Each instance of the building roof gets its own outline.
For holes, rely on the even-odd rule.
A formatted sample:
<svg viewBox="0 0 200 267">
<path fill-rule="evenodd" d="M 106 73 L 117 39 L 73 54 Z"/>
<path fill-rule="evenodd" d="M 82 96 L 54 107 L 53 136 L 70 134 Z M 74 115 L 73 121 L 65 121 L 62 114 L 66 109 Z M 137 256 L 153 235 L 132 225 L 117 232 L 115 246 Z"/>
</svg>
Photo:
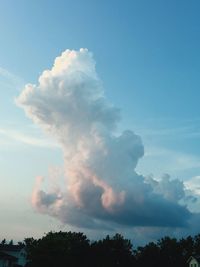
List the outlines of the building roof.
<svg viewBox="0 0 200 267">
<path fill-rule="evenodd" d="M 13 256 L 12 256 L 0 251 L 0 259 L 10 260 L 14 260 L 14 262 L 17 258 Z"/>
<path fill-rule="evenodd" d="M 197 260 L 198 263 L 200 263 L 200 255 L 192 255 L 192 257 L 191 255 L 187 261 L 188 262 L 189 262 L 193 259 Z"/>
<path fill-rule="evenodd" d="M 15 252 L 19 251 L 25 247 L 22 245 L 18 245 L 4 244 L 0 244 L 0 251 L 6 251 L 4 250 L 9 251 L 17 251 Z"/>
</svg>

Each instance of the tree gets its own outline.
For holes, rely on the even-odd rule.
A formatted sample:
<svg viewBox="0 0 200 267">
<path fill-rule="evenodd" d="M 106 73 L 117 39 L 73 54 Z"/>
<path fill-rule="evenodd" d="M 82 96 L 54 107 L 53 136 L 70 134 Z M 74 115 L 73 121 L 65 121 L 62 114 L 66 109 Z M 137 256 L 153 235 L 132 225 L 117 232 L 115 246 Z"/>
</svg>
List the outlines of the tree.
<svg viewBox="0 0 200 267">
<path fill-rule="evenodd" d="M 181 252 L 182 258 L 181 256 L 182 261 L 182 265 L 183 267 L 187 267 L 188 265 L 187 261 L 191 255 L 193 255 L 195 252 L 194 245 L 194 241 L 192 237 L 190 236 L 188 236 L 188 237 L 180 239 L 179 242 L 179 244 Z"/>
<path fill-rule="evenodd" d="M 151 242 L 143 247 L 138 247 L 136 251 L 135 250 L 135 255 L 137 262 L 137 266 L 141 266 L 156 267 L 161 265 L 160 249 L 158 245 L 156 243 L 152 242 Z"/>
<path fill-rule="evenodd" d="M 179 267 L 182 262 L 181 258 L 182 258 L 181 250 L 179 244 L 179 243 L 176 238 L 165 237 L 158 241 L 159 248 L 160 246 L 160 251 L 161 257 L 163 261 L 164 266 Z"/>
<path fill-rule="evenodd" d="M 87 266 L 88 257 L 89 251 L 89 241 L 85 235 L 81 233 L 65 232 L 50 232 L 40 239 L 36 240 L 32 238 L 25 239 L 25 242 L 27 249 L 29 264 L 30 267 L 46 267 L 44 266 L 53 267 L 59 267 L 63 266 L 74 267 L 78 267 Z"/>
<path fill-rule="evenodd" d="M 5 245 L 6 243 L 6 239 L 5 238 L 1 241 L 1 245 Z"/>
<path fill-rule="evenodd" d="M 13 245 L 13 240 L 10 240 L 9 245 Z"/>
<path fill-rule="evenodd" d="M 134 264 L 134 258 L 132 249 L 132 245 L 130 241 L 119 234 L 114 235 L 116 236 L 111 237 L 108 235 L 105 239 L 98 241 L 95 242 L 91 244 L 91 250 L 93 258 L 93 266 L 100 267 L 115 267 L 117 266 L 122 267 L 126 267 L 133 266 Z"/>
<path fill-rule="evenodd" d="M 144 266 L 148 265 L 150 267 L 157 267 L 162 265 L 162 267 L 186 267 L 187 261 L 187 260 L 192 253 L 193 247 L 193 241 L 191 237 L 189 237 L 185 239 L 177 240 L 176 238 L 164 237 L 157 241 L 156 243 L 152 242 L 148 244 L 143 247 L 139 247 L 136 251 L 136 255 L 137 263 L 138 266 Z"/>
</svg>

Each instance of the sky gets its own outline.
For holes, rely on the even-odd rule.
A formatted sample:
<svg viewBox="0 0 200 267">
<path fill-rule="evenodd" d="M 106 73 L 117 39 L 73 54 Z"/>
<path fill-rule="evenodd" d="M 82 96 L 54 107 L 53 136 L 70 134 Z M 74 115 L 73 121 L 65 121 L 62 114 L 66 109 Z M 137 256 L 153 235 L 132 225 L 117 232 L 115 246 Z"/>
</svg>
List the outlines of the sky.
<svg viewBox="0 0 200 267">
<path fill-rule="evenodd" d="M 0 128 L 0 207 L 2 215 L 0 222 L 0 238 L 22 240 L 29 236 L 38 237 L 51 230 L 55 231 L 64 230 L 83 231 L 93 239 L 101 237 L 108 233 L 120 232 L 138 244 L 154 240 L 165 234 L 178 237 L 188 234 L 199 233 L 198 221 L 200 214 L 200 143 L 199 72 L 200 66 L 199 1 L 174 0 L 164 1 L 159 0 L 107 1 L 76 0 L 42 1 L 2 1 L 0 3 Z"/>
</svg>

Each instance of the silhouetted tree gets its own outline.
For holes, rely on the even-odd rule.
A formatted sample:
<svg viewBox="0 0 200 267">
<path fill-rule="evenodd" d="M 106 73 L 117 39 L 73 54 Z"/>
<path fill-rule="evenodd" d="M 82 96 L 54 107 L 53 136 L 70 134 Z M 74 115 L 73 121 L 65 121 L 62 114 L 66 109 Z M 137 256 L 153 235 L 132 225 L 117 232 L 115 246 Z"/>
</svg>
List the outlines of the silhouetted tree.
<svg viewBox="0 0 200 267">
<path fill-rule="evenodd" d="M 13 245 L 13 240 L 10 240 L 9 245 Z"/>
<path fill-rule="evenodd" d="M 6 243 L 6 239 L 5 238 L 1 241 L 1 245 L 5 245 Z"/>
<path fill-rule="evenodd" d="M 181 256 L 182 260 L 182 265 L 183 267 L 187 267 L 188 266 L 187 261 L 191 255 L 196 254 L 195 252 L 194 245 L 194 239 L 190 236 L 188 236 L 188 237 L 180 239 L 179 242 L 179 244 L 181 252 L 182 258 Z"/>
<path fill-rule="evenodd" d="M 150 243 L 146 245 L 143 247 L 138 247 L 136 251 L 135 250 L 135 255 L 137 262 L 137 266 L 142 266 L 155 267 L 160 266 L 161 262 L 160 249 L 158 245 L 153 242 L 150 242 Z"/>
<path fill-rule="evenodd" d="M 179 243 L 176 238 L 165 237 L 158 241 L 158 243 L 160 250 L 160 255 L 162 259 L 163 263 L 163 267 L 165 266 L 168 267 L 168 266 L 175 267 L 181 266 L 182 260 L 182 255 Z"/>
<path fill-rule="evenodd" d="M 162 238 L 155 243 L 151 242 L 143 247 L 138 247 L 135 253 L 137 261 L 137 266 L 143 266 L 147 265 L 150 267 L 157 267 L 161 265 L 164 267 L 186 267 L 188 258 L 195 252 L 195 255 L 198 251 L 198 247 L 200 250 L 200 237 L 196 236 L 194 239 L 190 236 L 186 237 L 188 238 L 178 240 L 175 238 L 166 237 Z M 195 248 L 195 243 L 196 245 L 196 251 Z"/>
<path fill-rule="evenodd" d="M 125 239 L 122 235 L 117 234 L 112 237 L 108 236 L 101 240 L 90 243 L 86 236 L 82 233 L 64 232 L 50 232 L 40 239 L 28 238 L 24 241 L 28 257 L 28 267 L 81 267 L 85 266 L 90 267 L 139 267 L 143 266 L 154 267 L 187 267 L 187 259 L 193 254 L 200 254 L 200 234 L 193 237 L 189 236 L 178 240 L 176 238 L 166 237 L 162 238 L 156 242 L 151 242 L 143 246 L 138 247 L 135 251 L 133 251 L 131 242 L 129 239 Z M 4 240 L 0 243 L 7 243 Z"/>
<path fill-rule="evenodd" d="M 91 251 L 93 259 L 94 266 L 99 267 L 112 267 L 117 266 L 126 267 L 133 266 L 135 262 L 134 259 L 135 261 L 132 251 L 132 245 L 130 241 L 130 240 L 122 238 L 124 237 L 119 234 L 117 234 L 111 238 L 112 237 L 108 236 L 105 239 L 92 243 L 91 247 Z"/>
<path fill-rule="evenodd" d="M 196 235 L 193 239 L 194 245 L 193 243 L 194 248 L 192 249 L 194 249 L 194 253 L 200 255 L 200 234 Z"/>
<path fill-rule="evenodd" d="M 88 266 L 87 262 L 89 253 L 89 241 L 85 235 L 81 233 L 65 232 L 50 232 L 43 237 L 43 238 L 36 240 L 32 238 L 25 239 L 25 244 L 26 242 L 28 256 L 29 264 L 28 266 L 33 267 L 57 267 L 66 266 L 71 267 Z"/>
</svg>

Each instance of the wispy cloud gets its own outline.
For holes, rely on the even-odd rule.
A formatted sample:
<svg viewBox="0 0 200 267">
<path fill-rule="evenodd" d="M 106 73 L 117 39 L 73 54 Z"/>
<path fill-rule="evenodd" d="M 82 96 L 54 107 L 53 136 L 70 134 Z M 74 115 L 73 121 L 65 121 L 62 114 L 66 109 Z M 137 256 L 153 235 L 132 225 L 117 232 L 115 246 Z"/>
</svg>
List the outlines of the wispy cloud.
<svg viewBox="0 0 200 267">
<path fill-rule="evenodd" d="M 0 84 L 1 84 L 7 87 L 12 88 L 16 90 L 17 90 L 21 89 L 24 85 L 25 83 L 24 79 L 13 73 L 2 67 L 0 67 Z"/>
<path fill-rule="evenodd" d="M 183 122 L 184 124 L 185 125 L 171 126 L 173 125 L 167 126 L 163 126 L 147 127 L 149 128 L 140 126 L 136 127 L 138 132 L 144 137 L 148 137 L 146 138 L 152 137 L 159 138 L 157 137 L 170 139 L 179 136 L 183 139 L 196 138 L 194 137 L 199 138 L 200 136 L 200 127 L 196 127 L 199 125 L 195 119 L 194 121 L 190 121 L 188 124 L 188 121 Z M 180 123 L 179 122 L 178 120 L 176 124 Z"/>
<path fill-rule="evenodd" d="M 39 147 L 55 148 L 59 146 L 58 145 L 56 142 L 52 142 L 47 138 L 35 137 L 16 130 L 10 129 L 0 128 L 0 136 L 2 136 L 6 139 L 10 141 L 11 140 L 17 142 L 26 144 Z"/>
<path fill-rule="evenodd" d="M 189 173 L 190 171 L 199 170 L 200 173 L 200 157 L 187 153 L 177 150 L 168 149 L 168 148 L 160 146 L 151 146 L 145 145 L 145 152 L 144 156 L 141 160 L 138 165 L 138 170 L 147 173 L 151 173 L 152 172 L 158 175 L 166 172 L 168 173 L 169 172 L 174 175 L 178 175 L 183 173 L 187 171 Z"/>
</svg>

